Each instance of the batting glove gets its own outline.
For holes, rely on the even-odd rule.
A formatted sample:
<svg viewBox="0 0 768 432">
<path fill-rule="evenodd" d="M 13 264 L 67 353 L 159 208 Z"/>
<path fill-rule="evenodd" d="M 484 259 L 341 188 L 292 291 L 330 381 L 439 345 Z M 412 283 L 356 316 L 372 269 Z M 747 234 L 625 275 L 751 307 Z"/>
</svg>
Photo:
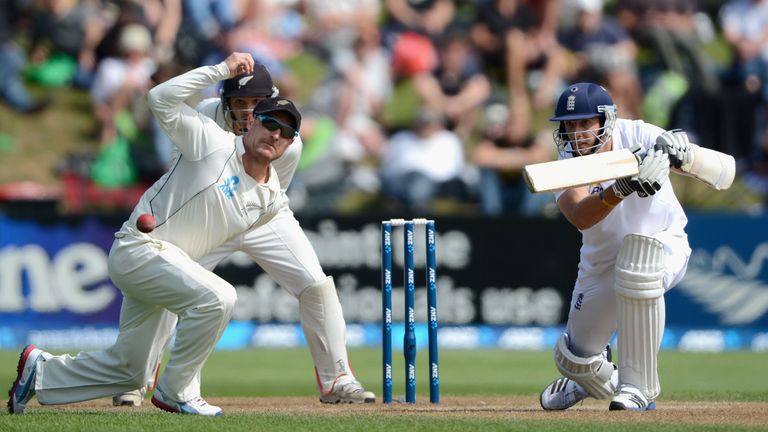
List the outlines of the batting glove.
<svg viewBox="0 0 768 432">
<path fill-rule="evenodd" d="M 686 132 L 680 129 L 674 129 L 665 132 L 658 136 L 656 140 L 657 146 L 662 146 L 663 150 L 668 154 L 671 165 L 676 168 L 680 168 L 685 165 L 686 166 L 692 163 L 693 155 L 688 137 Z"/>
<path fill-rule="evenodd" d="M 624 199 L 633 193 L 637 192 L 639 197 L 645 197 L 647 196 L 641 187 L 640 189 L 637 184 L 633 181 L 631 176 L 628 177 L 620 178 L 611 186 L 615 195 L 619 198 Z M 642 158 L 640 155 L 643 149 L 641 145 L 636 145 L 631 148 L 630 149 L 639 163 L 638 164 L 642 163 Z"/>
<path fill-rule="evenodd" d="M 640 162 L 638 174 L 628 177 L 621 178 L 616 181 L 613 186 L 614 192 L 618 197 L 625 198 L 635 191 L 642 198 L 655 194 L 665 183 L 668 177 L 670 166 L 669 156 L 664 151 L 662 146 L 656 145 L 653 150 L 649 151 L 641 158 L 639 155 L 639 149 L 632 148 L 633 152 Z"/>
<path fill-rule="evenodd" d="M 639 195 L 641 190 L 647 195 L 654 195 L 664 184 L 668 178 L 670 167 L 669 157 L 660 146 L 656 146 L 653 151 L 649 151 L 643 159 L 639 166 L 639 173 L 632 177 L 632 182 Z"/>
</svg>

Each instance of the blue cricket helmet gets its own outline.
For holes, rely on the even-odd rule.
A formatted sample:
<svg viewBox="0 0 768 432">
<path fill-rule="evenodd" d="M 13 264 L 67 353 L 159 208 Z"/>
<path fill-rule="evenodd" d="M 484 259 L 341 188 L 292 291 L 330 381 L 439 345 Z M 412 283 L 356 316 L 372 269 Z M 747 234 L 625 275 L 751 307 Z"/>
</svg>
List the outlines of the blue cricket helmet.
<svg viewBox="0 0 768 432">
<path fill-rule="evenodd" d="M 567 134 L 562 121 L 587 119 L 601 117 L 601 127 L 593 132 L 596 139 L 596 145 L 582 150 L 592 153 L 596 151 L 606 143 L 611 134 L 615 124 L 617 108 L 608 92 L 600 85 L 587 82 L 571 84 L 559 97 L 554 114 L 549 120 L 555 122 L 561 122 L 559 128 L 555 130 L 553 136 L 560 151 L 573 154 L 582 154 L 577 148 L 578 140 L 573 139 L 573 133 Z"/>
</svg>

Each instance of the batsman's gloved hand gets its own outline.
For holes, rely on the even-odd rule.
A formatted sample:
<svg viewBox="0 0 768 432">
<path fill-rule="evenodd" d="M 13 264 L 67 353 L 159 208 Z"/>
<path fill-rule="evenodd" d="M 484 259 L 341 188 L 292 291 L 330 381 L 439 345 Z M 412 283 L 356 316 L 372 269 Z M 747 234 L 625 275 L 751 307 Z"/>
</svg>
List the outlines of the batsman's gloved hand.
<svg viewBox="0 0 768 432">
<path fill-rule="evenodd" d="M 615 195 L 620 198 L 624 199 L 636 191 L 640 197 L 646 197 L 647 195 L 641 190 L 637 190 L 632 182 L 632 178 L 630 175 L 629 177 L 619 178 L 612 186 Z M 641 152 L 642 154 L 643 147 L 639 144 L 629 148 L 632 152 L 637 160 L 639 165 L 642 161 Z"/>
<path fill-rule="evenodd" d="M 641 197 L 646 197 L 650 195 L 654 195 L 664 184 L 668 177 L 670 165 L 669 157 L 664 151 L 662 146 L 656 145 L 653 150 L 647 152 L 644 156 L 640 156 L 640 150 L 639 145 L 631 149 L 639 161 L 639 171 L 637 175 L 621 178 L 616 181 L 612 187 L 616 196 L 624 198 L 635 192 Z"/>
<path fill-rule="evenodd" d="M 656 146 L 662 146 L 664 151 L 668 154 L 671 165 L 676 168 L 680 168 L 685 165 L 686 167 L 692 162 L 693 154 L 688 137 L 686 132 L 680 129 L 675 129 L 664 132 L 656 138 Z"/>
</svg>

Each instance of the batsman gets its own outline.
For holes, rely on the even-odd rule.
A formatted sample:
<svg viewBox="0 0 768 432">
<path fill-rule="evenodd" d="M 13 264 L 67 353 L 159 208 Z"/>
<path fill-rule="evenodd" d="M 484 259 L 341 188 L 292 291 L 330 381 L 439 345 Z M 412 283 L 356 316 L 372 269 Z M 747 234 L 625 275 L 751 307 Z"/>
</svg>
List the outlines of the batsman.
<svg viewBox="0 0 768 432">
<path fill-rule="evenodd" d="M 554 348 L 555 365 L 562 376 L 548 385 L 540 395 L 541 406 L 546 410 L 565 410 L 587 398 L 610 399 L 609 410 L 645 411 L 654 409 L 661 389 L 657 371 L 658 353 L 665 325 L 664 293 L 676 285 L 685 275 L 691 251 L 685 230 L 687 218 L 668 179 L 670 170 L 695 177 L 718 189 L 727 188 L 733 177 L 733 166 L 715 159 L 715 152 L 690 143 L 685 132 L 678 130 L 667 131 L 644 121 L 617 118 L 617 108 L 605 88 L 593 83 L 578 83 L 570 86 L 561 94 L 551 121 L 560 123 L 553 135 L 562 160 L 630 148 L 639 162 L 638 175 L 562 190 L 555 194 L 560 212 L 583 234 L 578 273 L 573 292 L 565 333 L 560 336 Z M 614 364 L 608 342 L 618 330 L 618 364 Z"/>
</svg>

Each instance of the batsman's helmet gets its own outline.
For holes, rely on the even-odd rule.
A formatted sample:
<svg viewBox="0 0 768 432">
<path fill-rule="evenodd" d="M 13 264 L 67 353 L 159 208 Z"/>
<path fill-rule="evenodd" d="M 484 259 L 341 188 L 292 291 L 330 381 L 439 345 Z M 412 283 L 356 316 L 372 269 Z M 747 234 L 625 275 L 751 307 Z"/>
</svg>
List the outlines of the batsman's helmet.
<svg viewBox="0 0 768 432">
<path fill-rule="evenodd" d="M 561 123 L 553 133 L 554 139 L 561 153 L 581 154 L 583 152 L 593 153 L 605 144 L 611 135 L 616 119 L 616 106 L 608 93 L 602 86 L 592 83 L 577 83 L 569 86 L 559 97 L 554 114 L 550 121 Z M 600 117 L 601 127 L 592 132 L 596 144 L 579 152 L 577 144 L 581 141 L 591 140 L 593 138 L 574 139 L 574 132 L 567 133 L 563 122 L 569 120 L 577 120 Z"/>
<path fill-rule="evenodd" d="M 256 63 L 254 66 L 254 71 L 250 74 L 244 74 L 225 80 L 220 91 L 220 97 L 225 119 L 229 127 L 236 132 L 244 130 L 244 125 L 236 125 L 242 127 L 235 127 L 237 122 L 240 122 L 239 117 L 245 119 L 251 115 L 252 110 L 233 110 L 230 103 L 232 97 L 257 97 L 262 98 L 278 96 L 279 90 L 274 84 L 271 76 L 264 65 Z M 235 116 L 234 111 L 243 111 L 242 116 Z"/>
</svg>

